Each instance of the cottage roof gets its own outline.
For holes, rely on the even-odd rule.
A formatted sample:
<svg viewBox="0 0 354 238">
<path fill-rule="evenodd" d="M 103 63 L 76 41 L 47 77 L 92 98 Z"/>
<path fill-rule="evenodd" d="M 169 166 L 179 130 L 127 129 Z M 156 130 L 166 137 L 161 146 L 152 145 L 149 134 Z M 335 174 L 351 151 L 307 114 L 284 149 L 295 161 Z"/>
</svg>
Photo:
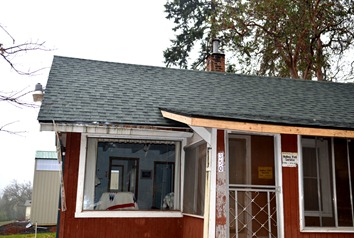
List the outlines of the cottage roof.
<svg viewBox="0 0 354 238">
<path fill-rule="evenodd" d="M 127 124 L 161 126 L 182 126 L 177 122 L 164 118 L 161 113 L 161 109 L 184 115 L 235 121 L 259 122 L 269 124 L 307 126 L 325 128 L 354 129 L 354 84 L 311 81 L 224 73 L 186 70 L 168 68 L 108 62 L 64 57 L 55 56 L 51 68 L 43 102 L 39 113 L 38 120 L 43 123 L 52 121 L 70 123 L 101 124 Z"/>
<path fill-rule="evenodd" d="M 44 159 L 51 160 L 55 159 L 56 161 L 57 157 L 57 152 L 55 151 L 36 151 L 35 158 L 36 159 Z"/>
</svg>

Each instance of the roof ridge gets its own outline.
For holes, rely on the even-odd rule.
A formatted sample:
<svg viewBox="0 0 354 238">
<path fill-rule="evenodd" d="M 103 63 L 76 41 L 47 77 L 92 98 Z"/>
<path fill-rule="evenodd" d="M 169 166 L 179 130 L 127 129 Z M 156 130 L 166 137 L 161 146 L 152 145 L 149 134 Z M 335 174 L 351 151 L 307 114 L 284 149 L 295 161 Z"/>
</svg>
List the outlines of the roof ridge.
<svg viewBox="0 0 354 238">
<path fill-rule="evenodd" d="M 222 72 L 206 71 L 189 69 L 173 68 L 153 65 L 149 65 L 129 63 L 114 61 L 105 60 L 101 60 L 85 58 L 74 57 L 68 56 L 54 55 L 54 57 L 53 61 L 57 58 L 77 60 L 84 61 L 97 62 L 99 63 L 116 64 L 129 66 L 151 68 L 167 70 L 172 70 L 188 72 L 194 72 L 202 74 L 206 73 L 208 74 L 212 74 L 228 76 L 248 78 L 249 79 L 260 79 L 273 80 L 271 79 L 278 80 L 290 80 L 299 82 L 310 83 L 316 83 L 339 84 L 346 84 L 350 82 L 341 82 L 325 81 L 309 80 L 298 78 L 292 78 L 273 76 L 257 75 L 253 75 L 238 73 Z"/>
</svg>

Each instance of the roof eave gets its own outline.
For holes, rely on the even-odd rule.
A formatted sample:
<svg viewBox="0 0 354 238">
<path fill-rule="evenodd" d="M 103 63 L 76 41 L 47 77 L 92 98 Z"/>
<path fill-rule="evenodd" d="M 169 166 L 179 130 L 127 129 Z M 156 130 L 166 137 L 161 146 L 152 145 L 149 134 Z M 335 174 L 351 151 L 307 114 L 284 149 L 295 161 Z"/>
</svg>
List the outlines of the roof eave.
<svg viewBox="0 0 354 238">
<path fill-rule="evenodd" d="M 291 125 L 285 125 L 269 124 L 262 122 L 248 122 L 242 121 L 228 120 L 216 118 L 206 118 L 195 116 L 189 115 L 185 115 L 162 109 L 161 110 L 163 117 L 183 123 L 189 126 L 193 126 L 213 128 L 223 129 L 237 131 L 257 133 L 285 134 L 303 135 L 312 136 L 340 137 L 349 138 L 354 138 L 354 130 L 350 129 L 320 128 L 310 127 Z"/>
<path fill-rule="evenodd" d="M 44 122 L 40 122 L 40 131 L 48 131 L 82 133 L 92 134 L 111 135 L 143 135 L 150 136 L 153 134 L 158 134 L 160 132 L 167 136 L 170 134 L 174 137 L 179 136 L 177 137 L 186 138 L 191 137 L 193 134 L 189 128 L 185 127 L 174 127 L 162 126 L 140 125 L 99 125 L 80 123 L 54 122 L 56 123 Z"/>
</svg>

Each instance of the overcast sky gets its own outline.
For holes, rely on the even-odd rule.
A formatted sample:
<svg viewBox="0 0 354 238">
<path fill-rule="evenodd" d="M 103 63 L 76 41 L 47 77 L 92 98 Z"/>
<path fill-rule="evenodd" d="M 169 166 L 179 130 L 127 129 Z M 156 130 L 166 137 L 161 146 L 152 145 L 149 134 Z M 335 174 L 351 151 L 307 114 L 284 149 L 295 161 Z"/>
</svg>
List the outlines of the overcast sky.
<svg viewBox="0 0 354 238">
<path fill-rule="evenodd" d="M 165 18 L 164 7 L 166 0 L 155 0 L 151 1 L 141 0 L 108 0 L 93 1 L 87 0 L 52 0 L 2 0 L 1 9 L 0 24 L 8 31 L 18 44 L 28 41 L 37 42 L 45 41 L 47 48 L 54 49 L 49 52 L 34 52 L 16 57 L 13 61 L 19 69 L 25 71 L 46 68 L 33 76 L 21 76 L 12 71 L 4 61 L 0 58 L 0 93 L 23 90 L 28 91 L 34 89 L 35 84 L 39 82 L 45 86 L 52 60 L 54 55 L 128 63 L 158 66 L 163 66 L 163 52 L 170 44 L 170 40 L 173 36 L 172 28 L 174 24 Z M 47 132 L 39 132 L 39 124 L 37 120 L 38 108 L 19 107 L 0 101 L 0 127 L 9 123 L 11 124 L 4 128 L 13 131 L 28 131 L 17 135 L 0 132 L 0 191 L 15 178 L 18 182 L 33 181 L 35 150 L 55 150 L 53 133 Z M 0 42 L 6 46 L 11 46 L 12 40 L 5 32 L 0 29 Z M 29 95 L 24 99 L 30 103 L 33 97 Z"/>
</svg>

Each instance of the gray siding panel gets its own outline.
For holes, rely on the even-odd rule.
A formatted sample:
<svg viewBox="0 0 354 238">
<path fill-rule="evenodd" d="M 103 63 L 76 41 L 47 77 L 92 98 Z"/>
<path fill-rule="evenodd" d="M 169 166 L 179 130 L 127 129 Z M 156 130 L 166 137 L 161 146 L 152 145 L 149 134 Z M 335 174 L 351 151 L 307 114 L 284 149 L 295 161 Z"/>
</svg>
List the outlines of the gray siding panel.
<svg viewBox="0 0 354 238">
<path fill-rule="evenodd" d="M 34 225 L 36 223 L 39 225 L 56 225 L 57 221 L 58 209 L 59 196 L 60 182 L 59 171 L 35 171 L 33 185 L 32 201 L 31 216 L 31 221 Z"/>
</svg>

